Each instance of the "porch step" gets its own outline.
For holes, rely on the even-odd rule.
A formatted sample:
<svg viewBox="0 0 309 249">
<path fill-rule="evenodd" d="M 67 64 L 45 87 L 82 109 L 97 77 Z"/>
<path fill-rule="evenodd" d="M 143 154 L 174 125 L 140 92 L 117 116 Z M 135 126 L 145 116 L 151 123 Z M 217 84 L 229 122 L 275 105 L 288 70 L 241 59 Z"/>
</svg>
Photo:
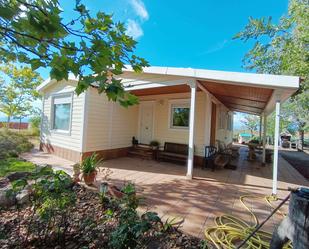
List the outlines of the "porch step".
<svg viewBox="0 0 309 249">
<path fill-rule="evenodd" d="M 151 148 L 149 146 L 145 145 L 139 145 L 135 147 L 133 147 L 129 150 L 128 155 L 134 157 L 138 157 L 144 159 L 149 159 L 149 160 L 153 159 L 153 152 Z"/>
</svg>

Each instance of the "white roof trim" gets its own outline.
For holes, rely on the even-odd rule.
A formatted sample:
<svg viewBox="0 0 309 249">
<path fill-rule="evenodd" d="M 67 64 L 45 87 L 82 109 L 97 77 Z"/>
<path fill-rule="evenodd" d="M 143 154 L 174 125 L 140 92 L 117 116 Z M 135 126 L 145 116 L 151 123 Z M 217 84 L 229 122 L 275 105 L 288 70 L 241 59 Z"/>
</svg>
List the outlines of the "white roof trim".
<svg viewBox="0 0 309 249">
<path fill-rule="evenodd" d="M 207 80 L 223 82 L 228 83 L 233 83 L 255 86 L 277 88 L 291 88 L 298 89 L 299 86 L 300 78 L 296 76 L 273 75 L 269 74 L 244 73 L 212 70 L 198 69 L 186 68 L 164 67 L 157 67 L 147 67 L 143 69 L 143 73 L 150 74 L 154 74 L 167 75 L 187 77 L 194 78 L 198 80 Z M 126 66 L 126 68 L 122 71 L 131 73 L 129 72 L 135 73 L 131 66 Z"/>
<path fill-rule="evenodd" d="M 198 80 L 206 80 L 217 81 L 227 83 L 242 85 L 242 84 L 252 86 L 271 88 L 286 88 L 295 89 L 295 90 L 299 88 L 300 77 L 294 76 L 276 75 L 266 74 L 246 73 L 211 70 L 187 68 L 165 67 L 160 67 L 154 66 L 152 67 L 147 67 L 143 69 L 143 74 L 150 74 L 165 75 L 185 77 L 194 78 Z M 56 80 L 52 80 L 49 78 L 37 87 L 37 91 L 41 91 L 50 85 L 56 82 Z M 137 75 L 132 68 L 132 67 L 127 65 L 125 69 L 124 68 L 124 73 L 133 73 Z M 69 74 L 68 79 L 74 81 L 78 81 L 78 78 L 73 75 L 74 74 Z"/>
<path fill-rule="evenodd" d="M 36 89 L 38 91 L 42 91 L 49 86 L 57 82 L 55 79 L 51 79 L 50 77 L 48 78 L 39 85 Z M 70 81 L 78 81 L 78 78 L 73 75 L 74 74 L 69 74 L 68 79 Z"/>
</svg>

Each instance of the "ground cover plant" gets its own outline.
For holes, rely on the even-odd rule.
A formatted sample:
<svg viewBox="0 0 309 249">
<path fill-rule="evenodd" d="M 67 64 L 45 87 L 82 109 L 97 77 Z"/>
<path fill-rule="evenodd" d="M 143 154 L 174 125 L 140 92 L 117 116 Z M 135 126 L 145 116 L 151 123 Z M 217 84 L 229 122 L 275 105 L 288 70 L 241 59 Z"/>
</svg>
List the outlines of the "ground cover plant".
<svg viewBox="0 0 309 249">
<path fill-rule="evenodd" d="M 35 169 L 35 165 L 33 163 L 21 160 L 17 158 L 11 158 L 13 157 L 9 158 L 8 158 L 0 160 L 0 177 L 2 177 L 12 172 L 29 172 Z"/>
<path fill-rule="evenodd" d="M 122 198 L 111 197 L 107 191 L 95 192 L 79 184 L 74 183 L 70 176 L 62 171 L 54 171 L 49 167 L 39 167 L 25 178 L 16 180 L 12 183 L 13 187 L 10 194 L 15 195 L 26 189 L 31 189 L 29 202 L 22 205 L 17 204 L 13 207 L 0 209 L 0 238 L 1 248 L 109 248 L 113 249 L 130 248 L 208 248 L 200 239 L 183 234 L 167 222 L 163 223 L 156 213 L 148 211 L 141 213 L 137 211 L 140 199 L 137 195 L 133 184 L 125 184 L 121 190 L 123 194 Z"/>
<path fill-rule="evenodd" d="M 12 132 L 7 130 L 0 131 L 0 178 L 11 172 L 30 171 L 35 170 L 35 165 L 29 162 L 27 162 L 18 158 L 21 153 L 29 151 L 33 148 L 33 144 L 29 142 L 27 137 L 16 132 Z"/>
</svg>

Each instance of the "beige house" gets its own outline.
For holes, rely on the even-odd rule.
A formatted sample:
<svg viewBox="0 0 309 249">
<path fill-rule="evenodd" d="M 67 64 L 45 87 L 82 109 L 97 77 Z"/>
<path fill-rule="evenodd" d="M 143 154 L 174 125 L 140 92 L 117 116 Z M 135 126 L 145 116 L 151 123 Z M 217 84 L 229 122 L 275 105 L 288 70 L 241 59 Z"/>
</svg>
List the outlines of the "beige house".
<svg viewBox="0 0 309 249">
<path fill-rule="evenodd" d="M 41 133 L 41 149 L 46 150 L 73 161 L 80 161 L 84 156 L 96 151 L 106 159 L 127 155 L 128 150 L 132 145 L 133 136 L 142 144 L 148 144 L 153 140 L 158 140 L 162 146 L 166 142 L 189 144 L 189 152 L 187 166 L 187 176 L 192 178 L 193 164 L 197 165 L 203 163 L 204 147 L 219 140 L 227 144 L 232 142 L 233 112 L 238 111 L 256 114 L 265 118 L 277 107 L 277 112 L 280 108 L 280 103 L 284 101 L 299 88 L 299 77 L 229 72 L 186 68 L 154 67 L 145 68 L 143 73 L 138 74 L 128 67 L 120 77 L 126 90 L 138 96 L 140 101 L 138 105 L 127 108 L 122 107 L 117 103 L 109 102 L 104 94 L 99 95 L 95 86 L 91 87 L 84 93 L 78 96 L 73 92 L 78 81 L 73 77 L 69 77 L 68 81 L 47 80 L 39 86 L 39 90 L 43 95 L 43 109 Z"/>
</svg>

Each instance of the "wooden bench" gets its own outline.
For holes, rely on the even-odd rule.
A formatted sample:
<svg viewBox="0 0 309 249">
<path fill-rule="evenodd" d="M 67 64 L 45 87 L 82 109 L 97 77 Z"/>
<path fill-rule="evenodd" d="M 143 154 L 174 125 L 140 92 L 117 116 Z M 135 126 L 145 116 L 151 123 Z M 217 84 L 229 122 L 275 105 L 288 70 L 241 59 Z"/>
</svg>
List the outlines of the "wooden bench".
<svg viewBox="0 0 309 249">
<path fill-rule="evenodd" d="M 188 145 L 186 144 L 173 143 L 169 142 L 165 142 L 163 151 L 161 150 L 158 151 L 157 160 L 160 161 L 160 160 L 176 162 L 182 163 L 186 163 L 187 162 L 188 154 Z"/>
</svg>

